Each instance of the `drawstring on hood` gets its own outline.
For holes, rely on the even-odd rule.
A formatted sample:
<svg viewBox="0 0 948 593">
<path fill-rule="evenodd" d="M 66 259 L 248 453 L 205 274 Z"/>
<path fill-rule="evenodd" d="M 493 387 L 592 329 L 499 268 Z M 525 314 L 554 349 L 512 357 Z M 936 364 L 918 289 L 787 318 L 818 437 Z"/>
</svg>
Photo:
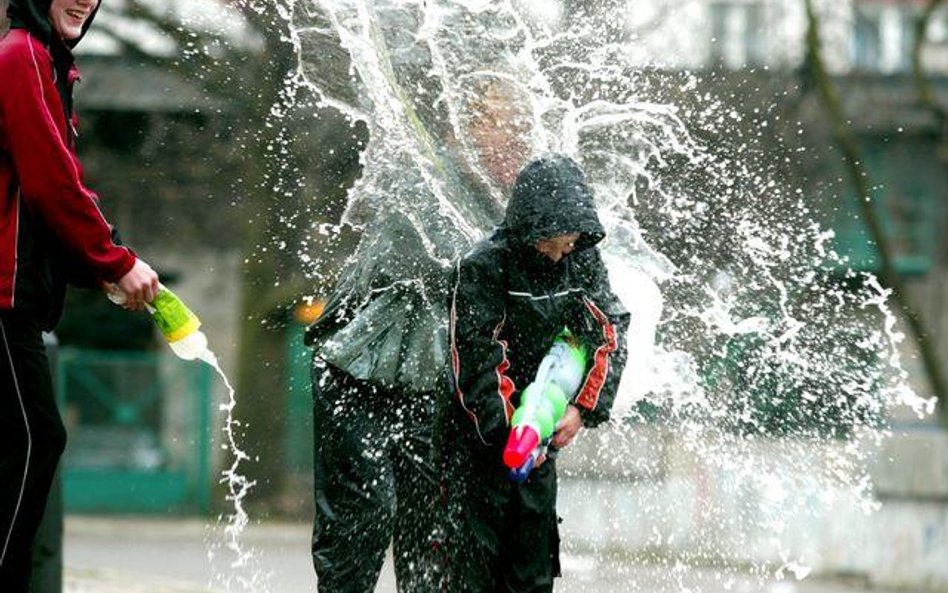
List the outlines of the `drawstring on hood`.
<svg viewBox="0 0 948 593">
<path fill-rule="evenodd" d="M 592 192 L 586 183 L 584 174 L 578 165 L 568 157 L 559 153 L 538 158 L 526 165 L 518 175 L 507 207 L 505 225 L 511 239 L 519 244 L 534 246 L 538 240 L 574 233 L 581 234 L 575 246 L 576 251 L 594 246 L 604 238 L 605 232 L 599 220 Z"/>
</svg>

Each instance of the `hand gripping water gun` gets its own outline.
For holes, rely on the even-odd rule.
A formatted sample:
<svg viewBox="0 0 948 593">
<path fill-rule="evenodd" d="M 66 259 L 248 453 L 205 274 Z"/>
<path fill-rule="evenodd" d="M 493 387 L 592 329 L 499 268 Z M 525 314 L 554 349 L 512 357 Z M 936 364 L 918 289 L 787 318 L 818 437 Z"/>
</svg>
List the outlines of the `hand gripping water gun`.
<svg viewBox="0 0 948 593">
<path fill-rule="evenodd" d="M 586 350 L 570 332 L 564 329 L 540 364 L 535 378 L 522 393 L 520 404 L 512 416 L 511 428 L 503 454 L 503 462 L 510 470 L 510 480 L 520 483 L 526 479 L 538 459 L 545 451 L 548 443 L 570 400 L 576 395 L 584 378 L 587 365 Z"/>
</svg>

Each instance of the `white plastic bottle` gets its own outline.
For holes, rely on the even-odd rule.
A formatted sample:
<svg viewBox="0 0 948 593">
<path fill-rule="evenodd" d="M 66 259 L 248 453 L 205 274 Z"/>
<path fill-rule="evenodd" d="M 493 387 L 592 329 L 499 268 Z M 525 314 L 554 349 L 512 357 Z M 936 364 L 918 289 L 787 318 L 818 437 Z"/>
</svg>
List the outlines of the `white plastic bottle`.
<svg viewBox="0 0 948 593">
<path fill-rule="evenodd" d="M 160 331 L 174 353 L 180 358 L 187 360 L 199 359 L 209 361 L 212 356 L 209 350 L 206 336 L 200 329 L 201 321 L 172 291 L 160 284 L 154 300 L 146 305 Z M 116 285 L 110 284 L 107 290 L 108 299 L 119 305 L 126 303 L 126 296 Z"/>
</svg>

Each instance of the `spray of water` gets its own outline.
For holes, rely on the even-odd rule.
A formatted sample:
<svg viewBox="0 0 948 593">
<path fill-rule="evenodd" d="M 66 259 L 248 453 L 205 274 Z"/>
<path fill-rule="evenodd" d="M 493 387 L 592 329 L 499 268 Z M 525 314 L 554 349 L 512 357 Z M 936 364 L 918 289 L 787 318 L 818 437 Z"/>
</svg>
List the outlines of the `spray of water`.
<svg viewBox="0 0 948 593">
<path fill-rule="evenodd" d="M 595 191 L 608 237 L 603 249 L 615 289 L 632 314 L 629 363 L 614 416 L 623 421 L 576 465 L 609 473 L 610 451 L 640 447 L 641 455 L 619 459 L 618 474 L 634 478 L 628 497 L 611 503 L 612 543 L 643 550 L 638 559 L 678 568 L 667 572 L 671 589 L 682 565 L 737 564 L 762 577 L 805 577 L 816 558 L 802 558 L 798 521 L 847 506 L 869 513 L 875 506 L 865 463 L 886 433 L 886 412 L 894 406 L 910 406 L 919 416 L 930 412 L 932 403 L 913 394 L 899 356 L 900 335 L 883 289 L 873 276 L 852 272 L 832 247 L 833 234 L 816 223 L 812 197 L 784 181 L 753 136 L 740 131 L 742 116 L 699 87 L 698 79 L 686 73 L 665 77 L 651 75 L 634 62 L 618 11 L 609 2 L 539 18 L 519 1 L 285 0 L 275 5 L 287 22 L 299 61 L 274 116 L 301 100 L 313 100 L 367 126 L 370 140 L 361 155 L 362 175 L 352 188 L 340 223 L 363 233 L 351 263 L 355 270 L 352 290 L 363 298 L 403 283 L 423 290 L 501 218 L 506 191 L 492 170 L 492 160 L 517 159 L 517 154 L 486 154 L 475 140 L 486 107 L 482 97 L 499 91 L 501 105 L 487 102 L 487 115 L 510 115 L 488 121 L 499 134 L 515 135 L 534 153 L 561 151 L 581 162 Z M 345 67 L 327 63 L 326 44 L 345 49 Z M 323 262 L 307 251 L 300 259 L 314 277 L 320 277 Z M 403 247 L 397 263 L 377 256 L 396 239 Z M 436 298 L 426 294 L 422 305 L 438 312 Z M 757 114 L 756 126 L 767 127 L 767 114 Z M 665 460 L 657 474 L 654 459 Z M 739 501 L 726 509 L 719 501 Z"/>
<path fill-rule="evenodd" d="M 229 564 L 225 567 L 215 567 L 212 584 L 221 586 L 224 590 L 254 592 L 269 591 L 269 574 L 258 566 L 255 551 L 240 539 L 249 522 L 249 516 L 243 504 L 244 498 L 256 483 L 240 473 L 239 465 L 251 457 L 240 447 L 236 431 L 240 429 L 240 421 L 234 418 L 234 410 L 237 404 L 236 393 L 222 369 L 216 356 L 210 349 L 205 349 L 198 358 L 212 367 L 223 380 L 228 392 L 227 400 L 219 408 L 225 415 L 223 430 L 225 438 L 222 448 L 232 456 L 231 465 L 222 471 L 220 482 L 227 487 L 226 501 L 232 505 L 232 511 L 217 520 L 223 523 L 223 543 L 228 553 Z M 214 567 L 215 553 L 221 542 L 215 541 L 208 549 L 209 559 Z"/>
</svg>

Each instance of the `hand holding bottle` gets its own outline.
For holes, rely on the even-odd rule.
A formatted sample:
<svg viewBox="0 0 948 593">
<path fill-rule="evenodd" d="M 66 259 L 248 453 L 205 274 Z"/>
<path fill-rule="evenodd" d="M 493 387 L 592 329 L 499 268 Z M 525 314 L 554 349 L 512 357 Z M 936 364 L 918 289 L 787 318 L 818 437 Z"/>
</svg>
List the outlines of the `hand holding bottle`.
<svg viewBox="0 0 948 593">
<path fill-rule="evenodd" d="M 159 283 L 151 301 L 143 302 L 140 307 L 129 307 L 126 295 L 117 284 L 106 283 L 104 287 L 108 297 L 112 302 L 131 310 L 143 308 L 148 310 L 162 335 L 177 356 L 186 360 L 200 359 L 213 364 L 213 355 L 208 348 L 206 336 L 200 329 L 201 322 L 195 314 L 171 291 Z"/>
<path fill-rule="evenodd" d="M 137 258 L 135 263 L 131 269 L 118 281 L 117 286 L 124 298 L 120 305 L 129 310 L 141 310 L 145 308 L 146 304 L 154 301 L 159 289 L 159 281 L 157 273 L 145 262 Z"/>
</svg>

